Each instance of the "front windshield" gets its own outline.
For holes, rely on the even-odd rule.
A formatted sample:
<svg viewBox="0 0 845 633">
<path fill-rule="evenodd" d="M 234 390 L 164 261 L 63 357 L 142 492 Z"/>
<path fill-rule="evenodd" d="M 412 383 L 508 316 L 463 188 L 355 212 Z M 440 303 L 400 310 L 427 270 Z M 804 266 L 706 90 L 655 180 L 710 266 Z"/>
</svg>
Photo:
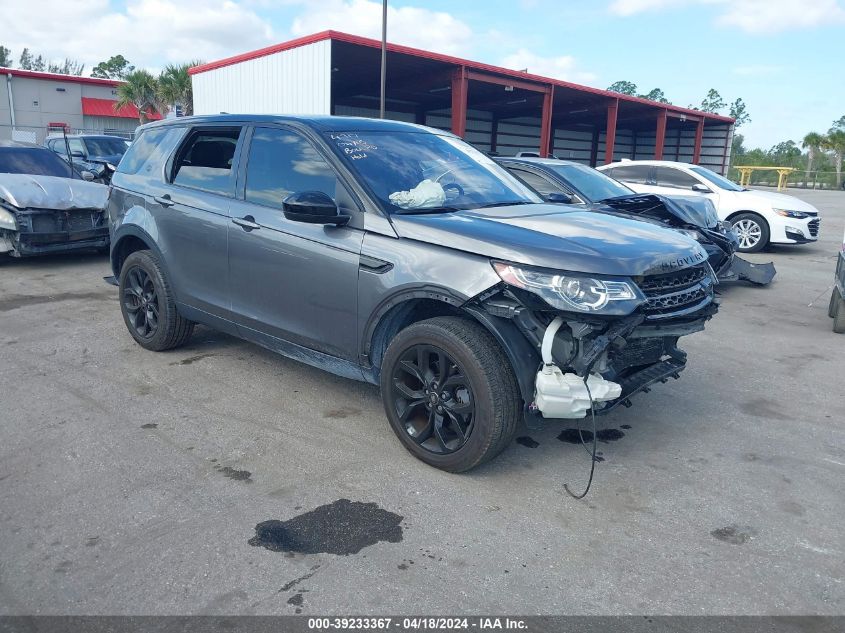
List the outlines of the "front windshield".
<svg viewBox="0 0 845 633">
<path fill-rule="evenodd" d="M 602 173 L 588 166 L 576 164 L 561 164 L 557 165 L 547 164 L 547 166 L 568 182 L 586 198 L 588 202 L 596 202 L 610 198 L 629 195 L 634 193 L 631 189 Z"/>
<path fill-rule="evenodd" d="M 723 189 L 730 191 L 743 191 L 743 188 L 724 177 L 706 168 L 694 166 L 689 169 Z"/>
<path fill-rule="evenodd" d="M 48 149 L 21 147 L 8 147 L 0 149 L 0 173 L 25 174 L 64 177 L 71 177 L 70 165 Z"/>
<path fill-rule="evenodd" d="M 90 156 L 105 156 L 118 155 L 122 156 L 125 152 L 127 148 L 127 144 L 123 139 L 115 138 L 85 138 L 84 142 Z"/>
<path fill-rule="evenodd" d="M 351 169 L 369 188 L 383 208 L 390 213 L 419 213 L 471 209 L 489 206 L 536 203 L 541 202 L 539 197 L 488 157 L 457 138 L 421 131 L 361 131 L 327 133 L 326 137 L 330 145 L 344 158 Z"/>
</svg>

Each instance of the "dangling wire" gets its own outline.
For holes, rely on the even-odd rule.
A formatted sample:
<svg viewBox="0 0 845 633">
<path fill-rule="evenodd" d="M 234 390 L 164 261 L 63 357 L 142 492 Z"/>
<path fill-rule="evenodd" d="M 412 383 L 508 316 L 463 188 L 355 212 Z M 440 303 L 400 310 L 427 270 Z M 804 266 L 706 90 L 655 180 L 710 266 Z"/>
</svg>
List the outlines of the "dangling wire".
<svg viewBox="0 0 845 633">
<path fill-rule="evenodd" d="M 579 437 L 583 446 L 591 455 L 591 465 L 588 482 L 585 489 L 581 494 L 577 495 L 572 492 L 566 483 L 564 483 L 564 489 L 569 495 L 576 499 L 581 499 L 585 497 L 590 490 L 593 479 L 596 461 L 597 439 L 597 433 L 593 400 L 587 380 L 589 376 L 589 370 L 583 379 L 590 401 L 590 410 L 591 414 L 593 439 L 591 452 L 587 447 L 582 434 L 582 428 L 579 424 Z"/>
</svg>

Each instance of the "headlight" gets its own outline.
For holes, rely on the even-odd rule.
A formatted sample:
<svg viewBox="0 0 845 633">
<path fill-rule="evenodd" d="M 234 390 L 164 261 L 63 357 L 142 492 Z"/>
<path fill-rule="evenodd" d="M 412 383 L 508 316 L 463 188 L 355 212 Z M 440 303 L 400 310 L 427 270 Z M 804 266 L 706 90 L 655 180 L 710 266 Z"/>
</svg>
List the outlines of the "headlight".
<svg viewBox="0 0 845 633">
<path fill-rule="evenodd" d="M 11 231 L 17 231 L 17 227 L 16 222 L 14 215 L 10 212 L 4 209 L 0 208 L 0 229 L 3 229 Z"/>
<path fill-rule="evenodd" d="M 698 241 L 702 241 L 703 237 L 700 232 L 696 230 L 680 229 L 674 229 L 684 235 L 692 239 Z"/>
<path fill-rule="evenodd" d="M 494 268 L 501 279 L 508 284 L 538 295 L 550 305 L 561 310 L 583 312 L 596 312 L 615 315 L 628 315 L 646 299 L 630 280 L 602 278 L 577 273 L 561 272 L 549 272 L 520 267 L 502 262 L 493 262 Z"/>
<path fill-rule="evenodd" d="M 784 209 L 773 208 L 773 211 L 780 216 L 797 219 L 805 219 L 811 216 L 803 212 Z"/>
</svg>

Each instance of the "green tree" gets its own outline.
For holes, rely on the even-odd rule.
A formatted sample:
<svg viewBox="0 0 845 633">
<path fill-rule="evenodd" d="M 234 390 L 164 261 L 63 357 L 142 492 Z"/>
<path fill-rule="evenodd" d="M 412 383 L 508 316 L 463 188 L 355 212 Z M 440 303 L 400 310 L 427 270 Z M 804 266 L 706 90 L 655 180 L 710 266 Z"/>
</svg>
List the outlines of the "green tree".
<svg viewBox="0 0 845 633">
<path fill-rule="evenodd" d="M 24 48 L 20 55 L 19 62 L 19 67 L 24 70 L 32 70 L 32 56 L 28 48 Z"/>
<path fill-rule="evenodd" d="M 741 134 L 734 134 L 732 139 L 731 150 L 731 163 L 734 163 L 734 159 L 742 156 L 746 153 L 746 149 L 744 146 L 744 136 Z"/>
<path fill-rule="evenodd" d="M 838 128 L 835 123 L 833 128 L 831 128 L 824 140 L 823 145 L 824 148 L 832 151 L 834 158 L 834 162 L 835 170 L 837 175 L 836 180 L 836 185 L 838 189 L 842 184 L 842 169 L 843 153 L 845 153 L 845 129 Z"/>
<path fill-rule="evenodd" d="M 67 58 L 62 62 L 58 63 L 49 63 L 47 66 L 47 72 L 58 74 L 81 76 L 84 71 L 85 65 L 75 60 Z"/>
<path fill-rule="evenodd" d="M 804 136 L 801 146 L 807 150 L 807 155 L 806 178 L 810 179 L 810 173 L 813 169 L 813 165 L 820 150 L 820 149 L 824 143 L 824 136 L 815 132 L 810 132 Z"/>
<path fill-rule="evenodd" d="M 837 120 L 833 122 L 831 129 L 834 130 L 845 130 L 845 115 L 844 115 Z"/>
<path fill-rule="evenodd" d="M 729 116 L 735 119 L 735 128 L 739 128 L 743 124 L 751 122 L 751 118 L 747 111 L 746 105 L 741 98 L 737 98 L 734 102 L 730 104 Z"/>
<path fill-rule="evenodd" d="M 101 62 L 95 66 L 91 74 L 92 77 L 111 79 L 124 79 L 127 74 L 132 72 L 135 68 L 129 61 L 119 54 L 111 57 L 109 60 Z"/>
<path fill-rule="evenodd" d="M 181 106 L 184 115 L 189 116 L 193 114 L 193 105 L 192 82 L 188 70 L 193 66 L 199 65 L 203 62 L 195 61 L 179 65 L 167 65 L 158 78 L 158 102 L 169 107 L 177 104 Z"/>
<path fill-rule="evenodd" d="M 147 123 L 151 114 L 159 111 L 158 106 L 158 80 L 146 70 L 140 69 L 128 73 L 124 78 L 124 82 L 117 87 L 117 101 L 115 105 L 115 111 L 128 105 L 133 105 L 139 110 L 139 120 L 141 124 Z"/>
<path fill-rule="evenodd" d="M 633 96 L 637 94 L 637 87 L 634 83 L 627 81 L 618 81 L 609 86 L 607 90 L 610 91 Z"/>
<path fill-rule="evenodd" d="M 14 62 L 11 54 L 11 50 L 4 46 L 0 45 L 0 67 L 12 67 Z"/>
<path fill-rule="evenodd" d="M 655 88 L 648 93 L 643 95 L 638 95 L 641 97 L 656 102 L 669 104 L 671 103 L 665 96 L 664 92 L 660 88 Z"/>
<path fill-rule="evenodd" d="M 36 71 L 44 71 L 47 69 L 47 65 L 42 55 L 39 55 L 32 60 L 31 65 L 31 70 Z"/>
<path fill-rule="evenodd" d="M 725 108 L 726 104 L 717 90 L 711 88 L 702 102 L 698 109 L 704 112 L 717 114 L 721 110 Z"/>
</svg>

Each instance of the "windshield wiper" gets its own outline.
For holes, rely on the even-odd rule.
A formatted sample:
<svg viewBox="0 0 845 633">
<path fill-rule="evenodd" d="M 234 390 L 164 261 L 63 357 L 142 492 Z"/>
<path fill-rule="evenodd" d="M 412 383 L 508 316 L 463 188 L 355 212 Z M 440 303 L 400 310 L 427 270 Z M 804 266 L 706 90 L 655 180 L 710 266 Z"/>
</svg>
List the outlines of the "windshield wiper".
<svg viewBox="0 0 845 633">
<path fill-rule="evenodd" d="M 395 214 L 400 215 L 425 214 L 432 214 L 454 212 L 464 210 L 455 207 L 447 206 L 442 206 L 440 207 L 424 207 L 418 208 L 400 209 L 394 212 Z"/>
<path fill-rule="evenodd" d="M 512 206 L 532 204 L 537 204 L 530 201 L 507 201 L 505 202 L 496 202 L 480 205 L 476 207 L 472 207 L 472 209 L 479 209 L 496 207 L 501 206 Z"/>
</svg>

